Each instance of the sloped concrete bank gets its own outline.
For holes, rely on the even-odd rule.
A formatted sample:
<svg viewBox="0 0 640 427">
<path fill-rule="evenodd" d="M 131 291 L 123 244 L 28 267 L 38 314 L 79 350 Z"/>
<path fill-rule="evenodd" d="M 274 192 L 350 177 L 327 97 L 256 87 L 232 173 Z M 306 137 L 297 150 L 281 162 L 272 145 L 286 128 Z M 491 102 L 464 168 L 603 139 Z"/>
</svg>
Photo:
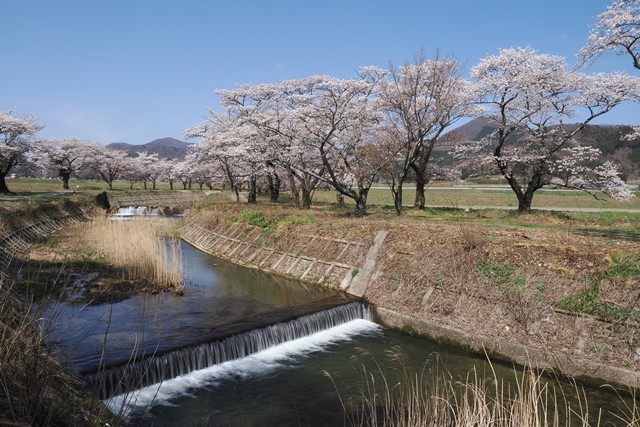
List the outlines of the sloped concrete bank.
<svg viewBox="0 0 640 427">
<path fill-rule="evenodd" d="M 595 385 L 604 383 L 626 387 L 640 387 L 638 344 L 638 324 L 630 320 L 617 322 L 558 309 L 552 302 L 579 290 L 586 280 L 581 275 L 560 280 L 550 272 L 535 264 L 513 258 L 508 259 L 521 263 L 524 278 L 534 284 L 531 289 L 520 293 L 519 275 L 512 290 L 483 279 L 477 271 L 501 256 L 494 248 L 474 241 L 487 230 L 451 228 L 443 224 L 425 224 L 408 228 L 383 221 L 350 220 L 344 224 L 322 220 L 313 224 L 289 224 L 271 229 L 250 225 L 224 212 L 207 211 L 189 216 L 182 227 L 182 237 L 188 242 L 206 252 L 249 267 L 319 285 L 340 289 L 355 296 L 362 297 L 375 308 L 377 319 L 381 324 L 466 348 L 481 355 L 487 354 L 494 359 L 555 371 Z M 513 255 L 514 247 L 523 251 L 523 259 L 530 257 L 526 252 L 558 240 L 557 234 L 529 236 L 524 246 L 518 232 L 492 232 L 491 240 L 500 240 L 506 258 Z M 575 251 L 568 255 L 563 252 L 547 254 L 555 265 L 565 262 L 581 270 L 581 262 L 590 265 L 603 257 L 597 252 L 608 248 L 589 241 L 591 252 L 583 256 Z M 635 250 L 634 244 L 621 243 L 614 246 L 619 250 Z M 565 237 L 565 243 L 578 245 L 584 237 Z M 420 241 L 418 251 L 410 243 Z"/>
<path fill-rule="evenodd" d="M 359 297 L 363 296 L 372 275 L 377 255 L 386 235 L 386 231 L 380 231 L 371 242 L 350 240 L 314 235 L 299 235 L 289 247 L 274 239 L 270 232 L 260 227 L 216 218 L 206 220 L 200 217 L 195 216 L 188 219 L 182 228 L 181 237 L 200 250 L 245 266 L 315 284 L 341 289 L 352 295 Z"/>
<path fill-rule="evenodd" d="M 0 237 L 0 283 L 8 283 L 9 280 L 8 273 L 9 268 L 16 267 L 19 262 L 19 256 L 23 254 L 39 239 L 43 238 L 72 224 L 88 220 L 89 216 L 87 213 L 86 208 L 78 205 L 70 205 L 61 209 L 50 212 L 44 211 L 37 214 L 32 217 L 27 216 L 24 220 L 12 224 L 8 227 L 4 227 L 3 233 Z"/>
</svg>

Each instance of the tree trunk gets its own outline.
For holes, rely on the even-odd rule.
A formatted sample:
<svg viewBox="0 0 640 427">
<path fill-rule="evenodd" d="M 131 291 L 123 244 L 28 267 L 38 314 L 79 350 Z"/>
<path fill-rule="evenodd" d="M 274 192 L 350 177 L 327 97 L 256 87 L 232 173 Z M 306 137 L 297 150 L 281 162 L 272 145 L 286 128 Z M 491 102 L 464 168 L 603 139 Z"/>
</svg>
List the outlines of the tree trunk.
<svg viewBox="0 0 640 427">
<path fill-rule="evenodd" d="M 156 181 L 152 181 L 152 189 L 155 190 L 156 190 Z"/>
<path fill-rule="evenodd" d="M 518 211 L 523 212 L 527 212 L 531 211 L 531 207 L 534 194 L 534 191 L 530 191 L 528 190 L 520 194 L 517 194 L 518 198 Z"/>
<path fill-rule="evenodd" d="M 199 188 L 199 190 L 203 190 L 204 183 L 200 182 L 199 184 L 198 182 Z"/>
<path fill-rule="evenodd" d="M 249 186 L 248 203 L 252 204 L 256 204 L 257 202 L 257 179 L 255 175 L 251 175 L 249 183 Z"/>
<path fill-rule="evenodd" d="M 424 175 L 416 171 L 415 176 L 415 196 L 414 207 L 421 210 L 425 209 L 426 200 L 425 195 L 425 187 L 427 183 L 427 179 L 425 179 Z"/>
<path fill-rule="evenodd" d="M 6 183 L 6 179 L 5 175 L 1 174 L 0 175 L 0 194 L 11 194 L 10 190 L 8 188 Z"/>
<path fill-rule="evenodd" d="M 276 203 L 279 201 L 279 195 L 281 184 L 280 177 L 276 174 L 267 174 L 268 184 L 268 188 L 271 202 Z"/>
<path fill-rule="evenodd" d="M 187 187 L 190 191 L 192 188 L 192 182 L 190 179 L 187 183 Z"/>
<path fill-rule="evenodd" d="M 134 190 L 133 189 L 134 182 L 132 180 L 130 183 L 130 190 Z"/>
<path fill-rule="evenodd" d="M 342 193 L 338 192 L 336 194 L 336 200 L 337 206 L 341 208 L 345 206 L 345 203 L 344 196 Z"/>
<path fill-rule="evenodd" d="M 300 207 L 300 194 L 296 184 L 294 175 L 292 170 L 291 167 L 287 167 L 287 176 L 288 178 L 294 204 L 298 207 Z"/>
<path fill-rule="evenodd" d="M 183 190 L 187 190 L 187 182 L 182 182 L 183 188 Z"/>
<path fill-rule="evenodd" d="M 113 190 L 113 181 L 108 181 L 108 184 L 109 190 Z"/>
<path fill-rule="evenodd" d="M 396 188 L 395 192 L 394 193 L 394 207 L 398 215 L 401 215 L 403 208 L 403 201 L 402 197 L 403 189 L 403 184 L 399 183 Z"/>
<path fill-rule="evenodd" d="M 147 180 L 143 181 L 143 185 L 145 190 L 147 189 L 147 181 L 145 181 Z"/>
<path fill-rule="evenodd" d="M 355 217 L 362 217 L 366 214 L 367 202 L 369 188 L 361 188 L 358 193 L 358 196 L 355 200 L 356 205 L 355 210 Z"/>
<path fill-rule="evenodd" d="M 302 206 L 300 206 L 304 209 L 309 209 L 311 208 L 312 198 L 312 191 L 311 191 L 305 187 L 302 190 Z"/>
<path fill-rule="evenodd" d="M 170 190 L 173 190 L 173 185 L 174 185 L 173 181 L 170 180 L 169 182 L 170 188 Z"/>
<path fill-rule="evenodd" d="M 67 190 L 69 189 L 69 185 L 70 173 L 62 172 L 61 171 L 60 175 L 62 179 L 63 183 L 63 189 Z"/>
<path fill-rule="evenodd" d="M 366 213 L 366 199 L 359 198 L 355 200 L 356 204 L 355 211 L 355 216 L 358 217 L 363 217 Z"/>
</svg>

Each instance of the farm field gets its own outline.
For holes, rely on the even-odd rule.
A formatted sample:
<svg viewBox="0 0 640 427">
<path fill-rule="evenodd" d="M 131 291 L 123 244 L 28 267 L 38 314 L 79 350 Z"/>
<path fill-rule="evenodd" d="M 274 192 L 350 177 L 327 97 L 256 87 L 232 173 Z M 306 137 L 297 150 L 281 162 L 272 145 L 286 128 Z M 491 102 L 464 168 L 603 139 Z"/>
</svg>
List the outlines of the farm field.
<svg viewBox="0 0 640 427">
<path fill-rule="evenodd" d="M 461 189 L 451 187 L 443 188 L 431 188 L 426 191 L 427 206 L 460 208 L 473 207 L 509 207 L 516 208 L 518 204 L 515 195 L 508 189 L 501 188 L 489 189 L 484 185 L 477 188 L 468 185 Z M 599 196 L 601 201 L 586 193 L 577 191 L 553 190 L 539 190 L 534 197 L 533 208 L 557 208 L 600 209 L 640 209 L 640 192 L 635 192 L 636 197 L 627 202 L 616 201 L 604 195 Z M 392 206 L 392 197 L 390 191 L 385 188 L 372 188 L 369 194 L 368 202 L 372 205 L 381 206 Z M 335 202 L 336 198 L 334 191 L 317 191 L 314 197 L 314 201 Z M 403 201 L 406 206 L 412 206 L 416 191 L 412 188 L 405 188 L 403 194 Z M 349 198 L 345 200 L 346 204 L 350 202 Z"/>
<path fill-rule="evenodd" d="M 517 208 L 517 199 L 509 188 L 495 183 L 459 183 L 441 182 L 426 190 L 427 205 L 433 207 L 468 208 L 481 208 L 485 207 L 500 208 Z M 568 209 L 626 210 L 640 210 L 640 191 L 635 191 L 636 197 L 626 202 L 614 200 L 605 195 L 599 195 L 598 199 L 584 192 L 567 190 L 543 189 L 536 193 L 533 203 L 533 209 L 554 208 L 558 210 Z M 52 179 L 17 178 L 8 180 L 9 187 L 17 195 L 26 195 L 50 192 L 62 192 L 61 181 Z M 379 207 L 392 206 L 391 192 L 385 187 L 375 187 L 370 190 L 368 201 L 370 205 Z M 109 190 L 105 182 L 94 180 L 71 180 L 70 185 L 71 191 L 98 191 Z M 336 191 L 318 190 L 314 195 L 314 203 L 336 203 Z M 412 206 L 416 190 L 408 185 L 404 190 L 403 197 L 405 206 Z M 129 181 L 115 181 L 112 191 L 131 191 Z M 156 187 L 158 191 L 169 190 L 169 183 L 159 182 Z M 133 191 L 144 190 L 143 185 L 135 182 Z M 182 190 L 182 184 L 174 184 L 174 190 Z M 352 204 L 351 199 L 345 198 L 346 204 Z M 193 184 L 192 189 L 198 192 L 198 186 Z M 286 190 L 282 196 L 288 196 Z"/>
</svg>

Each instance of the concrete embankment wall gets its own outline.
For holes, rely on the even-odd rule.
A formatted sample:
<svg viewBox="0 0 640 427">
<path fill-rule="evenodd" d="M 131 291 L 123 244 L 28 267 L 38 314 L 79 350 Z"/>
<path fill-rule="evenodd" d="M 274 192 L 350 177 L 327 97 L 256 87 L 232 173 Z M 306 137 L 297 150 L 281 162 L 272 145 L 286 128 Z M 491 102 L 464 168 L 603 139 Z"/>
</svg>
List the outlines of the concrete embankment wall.
<svg viewBox="0 0 640 427">
<path fill-rule="evenodd" d="M 70 225 L 80 222 L 88 220 L 89 216 L 86 210 L 78 206 L 73 206 L 66 209 L 62 209 L 49 212 L 45 211 L 37 214 L 32 217 L 28 217 L 18 223 L 14 223 L 11 227 L 5 228 L 0 236 L 0 283 L 7 283 L 9 279 L 7 272 L 12 267 L 19 262 L 19 256 L 26 252 L 32 244 L 45 237 Z"/>
<path fill-rule="evenodd" d="M 583 380 L 636 387 L 640 386 L 640 375 L 626 360 L 634 360 L 634 351 L 628 341 L 637 335 L 637 326 L 632 322 L 620 324 L 589 316 L 563 312 L 552 307 L 549 300 L 558 296 L 539 297 L 513 296 L 511 290 L 481 283 L 473 274 L 480 257 L 486 257 L 492 249 L 470 241 L 475 238 L 465 234 L 445 245 L 429 238 L 439 238 L 448 232 L 444 226 L 438 224 L 430 235 L 427 229 L 409 231 L 400 227 L 388 227 L 384 222 L 373 223 L 355 239 L 330 224 L 317 224 L 313 227 L 284 226 L 269 230 L 244 223 L 230 221 L 207 211 L 207 215 L 193 215 L 187 219 L 182 229 L 184 239 L 204 251 L 242 265 L 320 285 L 336 288 L 365 299 L 375 307 L 377 319 L 386 326 L 410 331 L 432 339 L 462 346 L 480 354 L 487 354 L 497 359 L 540 368 L 549 368 Z M 452 267 L 452 276 L 456 276 L 457 263 L 472 265 L 470 273 L 460 272 L 460 281 L 451 284 L 439 277 L 441 267 Z M 599 343 L 612 351 L 610 355 L 594 352 L 592 343 Z M 409 244 L 409 240 L 422 242 L 418 252 Z"/>
<path fill-rule="evenodd" d="M 156 192 L 144 191 L 122 192 L 108 192 L 107 196 L 110 207 L 116 209 L 120 207 L 131 206 L 164 207 L 179 207 L 188 208 L 193 206 L 207 194 L 204 191 L 194 192 L 186 190 L 187 191 L 160 191 Z"/>
<path fill-rule="evenodd" d="M 269 230 L 244 223 L 233 222 L 217 218 L 207 220 L 196 216 L 188 219 L 182 228 L 181 234 L 183 239 L 203 251 L 249 267 L 311 283 L 340 289 L 359 297 L 363 295 L 375 265 L 375 257 L 387 232 L 381 232 L 370 241 L 356 241 L 324 236 L 302 234 L 293 236 L 287 235 L 278 235 Z"/>
</svg>

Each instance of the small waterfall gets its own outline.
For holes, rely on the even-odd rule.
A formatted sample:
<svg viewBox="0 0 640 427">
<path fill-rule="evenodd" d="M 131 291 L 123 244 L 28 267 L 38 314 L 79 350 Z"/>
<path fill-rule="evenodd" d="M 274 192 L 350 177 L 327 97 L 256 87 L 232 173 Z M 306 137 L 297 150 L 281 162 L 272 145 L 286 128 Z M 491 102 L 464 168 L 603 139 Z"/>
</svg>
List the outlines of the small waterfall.
<svg viewBox="0 0 640 427">
<path fill-rule="evenodd" d="M 103 399 L 148 386 L 224 362 L 245 357 L 277 345 L 306 336 L 358 319 L 373 320 L 369 307 L 360 302 L 353 302 L 344 305 L 324 310 L 287 321 L 230 336 L 217 341 L 172 351 L 122 365 L 110 367 L 84 376 L 85 381 Z"/>
<path fill-rule="evenodd" d="M 112 216 L 116 217 L 120 217 L 125 218 L 139 216 L 156 216 L 160 214 L 159 208 L 151 208 L 144 206 L 130 206 L 124 207 L 119 208 L 117 212 Z"/>
</svg>

